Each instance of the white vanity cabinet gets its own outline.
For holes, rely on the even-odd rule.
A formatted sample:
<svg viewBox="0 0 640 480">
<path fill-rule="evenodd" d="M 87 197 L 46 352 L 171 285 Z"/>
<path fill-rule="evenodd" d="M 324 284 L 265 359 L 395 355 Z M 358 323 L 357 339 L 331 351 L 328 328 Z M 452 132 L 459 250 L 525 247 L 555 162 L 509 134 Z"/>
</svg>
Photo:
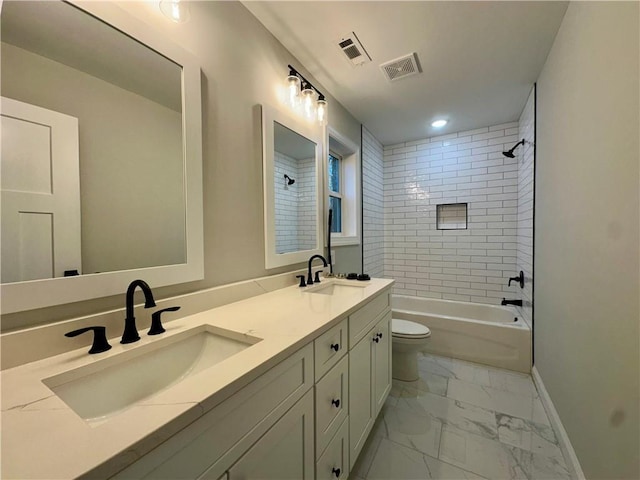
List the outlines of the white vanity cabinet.
<svg viewBox="0 0 640 480">
<path fill-rule="evenodd" d="M 255 468 L 251 459 L 259 456 L 271 439 L 277 438 L 284 426 L 276 428 L 280 420 L 285 424 L 301 420 L 305 430 L 304 462 L 308 464 L 307 471 L 312 473 L 314 464 L 313 439 L 313 346 L 309 344 L 260 376 L 175 435 L 113 477 L 117 479 L 195 479 L 199 478 L 218 479 L 256 446 L 255 454 L 248 456 L 243 468 Z M 312 474 L 308 473 L 307 478 L 312 478 Z M 292 417 L 286 417 L 292 411 Z"/>
<path fill-rule="evenodd" d="M 223 401 L 200 418 L 113 477 L 117 479 L 169 478 L 173 479 L 234 480 L 267 479 L 279 480 L 346 479 L 390 390 L 391 381 L 390 294 L 386 289 L 348 317 Z"/>
<path fill-rule="evenodd" d="M 350 469 L 355 462 L 391 389 L 391 334 L 390 329 L 391 315 L 389 293 L 382 293 L 367 305 L 350 317 L 350 342 L 349 361 L 349 403 Z M 361 317 L 362 312 L 367 314 Z M 352 322 L 354 316 L 356 321 Z"/>
<path fill-rule="evenodd" d="M 314 446 L 313 425 L 314 409 L 313 392 L 310 391 L 293 407 L 228 470 L 228 480 L 247 480 L 251 479 L 272 480 L 312 480 L 314 476 Z M 211 478 L 206 475 L 201 479 Z"/>
</svg>

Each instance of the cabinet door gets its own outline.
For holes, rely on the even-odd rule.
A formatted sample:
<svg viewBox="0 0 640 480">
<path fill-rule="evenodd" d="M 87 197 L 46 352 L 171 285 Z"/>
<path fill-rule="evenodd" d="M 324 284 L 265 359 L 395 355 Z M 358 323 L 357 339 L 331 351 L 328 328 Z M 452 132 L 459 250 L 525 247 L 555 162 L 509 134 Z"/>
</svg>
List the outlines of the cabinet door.
<svg viewBox="0 0 640 480">
<path fill-rule="evenodd" d="M 372 427 L 374 419 L 372 398 L 373 394 L 372 360 L 373 339 L 371 335 L 373 330 L 368 334 L 349 351 L 349 443 L 350 447 L 349 456 L 352 468 Z"/>
<path fill-rule="evenodd" d="M 326 480 L 347 479 L 349 472 L 349 444 L 348 439 L 349 429 L 348 420 L 345 420 L 323 454 L 318 460 L 316 464 L 316 480 Z"/>
<path fill-rule="evenodd" d="M 345 356 L 338 364 L 331 369 L 315 387 L 316 400 L 315 407 L 316 458 L 320 457 L 329 443 L 343 423 L 348 414 L 348 401 L 349 397 L 348 386 L 348 360 Z"/>
<path fill-rule="evenodd" d="M 379 340 L 374 342 L 373 355 L 373 363 L 372 367 L 374 394 L 373 398 L 374 406 L 374 419 L 376 418 L 382 407 L 391 389 L 391 349 L 392 343 L 390 327 L 391 314 L 390 312 L 374 327 L 373 336 Z"/>
<path fill-rule="evenodd" d="M 313 392 L 310 391 L 295 405 L 228 470 L 229 480 L 246 480 L 250 479 L 271 480 L 312 480 L 314 476 L 314 427 Z"/>
</svg>

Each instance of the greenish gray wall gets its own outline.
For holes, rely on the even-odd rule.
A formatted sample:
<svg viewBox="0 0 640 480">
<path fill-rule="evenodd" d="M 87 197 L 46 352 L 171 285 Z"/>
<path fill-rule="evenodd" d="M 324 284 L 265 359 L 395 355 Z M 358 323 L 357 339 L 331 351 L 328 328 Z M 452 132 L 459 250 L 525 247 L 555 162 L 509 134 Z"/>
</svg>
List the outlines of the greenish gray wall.
<svg viewBox="0 0 640 480">
<path fill-rule="evenodd" d="M 571 2 L 538 82 L 537 121 L 535 248 L 535 364 L 558 412 L 587 478 L 592 479 L 640 479 L 639 454 L 639 287 L 639 83 L 639 4 L 635 2 Z"/>
</svg>

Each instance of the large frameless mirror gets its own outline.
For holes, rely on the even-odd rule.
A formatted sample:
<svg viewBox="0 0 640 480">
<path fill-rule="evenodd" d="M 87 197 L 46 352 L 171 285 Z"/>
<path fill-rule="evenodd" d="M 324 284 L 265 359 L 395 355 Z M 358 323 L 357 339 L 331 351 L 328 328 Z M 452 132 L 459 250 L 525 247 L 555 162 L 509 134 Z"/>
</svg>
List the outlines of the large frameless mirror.
<svg viewBox="0 0 640 480">
<path fill-rule="evenodd" d="M 1 28 L 2 52 L 1 103 L 2 139 L 1 162 L 2 217 L 1 244 L 2 312 L 8 313 L 121 293 L 131 279 L 142 276 L 155 287 L 203 278 L 200 69 L 192 56 L 114 5 L 105 2 L 73 4 L 56 1 L 6 1 L 2 3 Z"/>
<path fill-rule="evenodd" d="M 314 254 L 321 252 L 322 227 L 321 217 L 322 201 L 321 175 L 323 146 L 321 128 L 304 123 L 268 106 L 262 106 L 265 221 L 265 264 L 267 269 L 302 262 Z"/>
</svg>

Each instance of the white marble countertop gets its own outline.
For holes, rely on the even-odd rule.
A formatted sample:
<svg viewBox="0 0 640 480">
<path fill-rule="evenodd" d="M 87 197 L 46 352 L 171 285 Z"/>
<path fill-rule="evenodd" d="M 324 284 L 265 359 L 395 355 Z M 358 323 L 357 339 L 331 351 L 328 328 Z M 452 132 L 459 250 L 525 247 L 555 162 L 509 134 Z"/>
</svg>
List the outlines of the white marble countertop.
<svg viewBox="0 0 640 480">
<path fill-rule="evenodd" d="M 156 336 L 148 336 L 143 331 L 139 342 L 122 346 L 116 338 L 109 339 L 113 349 L 100 354 L 88 355 L 87 347 L 0 372 L 2 437 L 1 446 L 2 479 L 104 477 L 114 474 L 143 455 L 360 307 L 366 300 L 391 286 L 392 280 L 372 279 L 362 288 L 354 288 L 331 295 L 314 294 L 293 286 L 165 323 L 166 333 Z M 81 418 L 43 383 L 43 379 L 115 356 L 202 325 L 210 325 L 257 337 L 263 340 L 241 352 L 146 399 L 98 424 L 90 424 Z"/>
</svg>

